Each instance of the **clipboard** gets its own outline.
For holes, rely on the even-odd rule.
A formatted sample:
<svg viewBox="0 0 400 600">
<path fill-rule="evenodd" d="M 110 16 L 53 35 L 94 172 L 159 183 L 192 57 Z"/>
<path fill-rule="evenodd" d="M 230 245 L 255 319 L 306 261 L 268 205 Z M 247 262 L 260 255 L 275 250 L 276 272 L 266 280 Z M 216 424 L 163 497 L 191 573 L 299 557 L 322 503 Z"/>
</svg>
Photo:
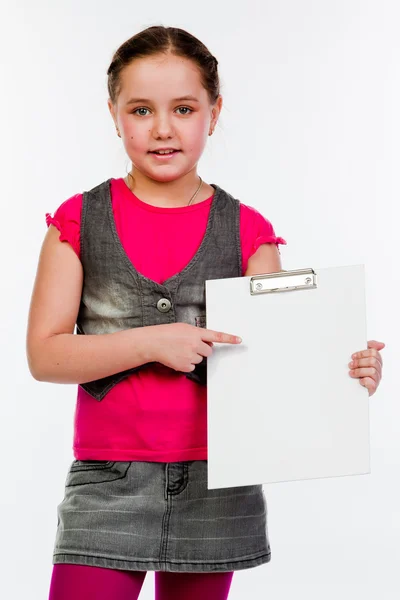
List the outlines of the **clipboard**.
<svg viewBox="0 0 400 600">
<path fill-rule="evenodd" d="M 361 386 L 358 379 L 350 377 L 348 364 L 354 352 L 367 347 L 365 287 L 365 269 L 363 264 L 321 269 L 310 268 L 251 276 L 206 281 L 206 328 L 241 336 L 243 341 L 240 345 L 215 344 L 207 365 L 208 473 L 208 489 L 212 489 L 362 474 L 370 473 L 370 435 L 368 390 Z"/>
</svg>

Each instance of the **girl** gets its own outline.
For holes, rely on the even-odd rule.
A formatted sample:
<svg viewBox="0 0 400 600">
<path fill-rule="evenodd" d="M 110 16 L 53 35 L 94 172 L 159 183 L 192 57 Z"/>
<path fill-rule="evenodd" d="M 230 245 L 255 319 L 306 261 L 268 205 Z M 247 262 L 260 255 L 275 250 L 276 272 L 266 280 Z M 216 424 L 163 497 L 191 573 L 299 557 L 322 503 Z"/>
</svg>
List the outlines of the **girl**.
<svg viewBox="0 0 400 600">
<path fill-rule="evenodd" d="M 53 216 L 46 214 L 48 230 L 41 253 L 29 316 L 27 350 L 31 374 L 39 381 L 78 384 L 73 450 L 75 458 L 67 474 L 64 498 L 58 507 L 58 524 L 54 550 L 50 600 L 136 600 L 148 570 L 154 570 L 156 599 L 227 599 L 234 571 L 267 563 L 271 558 L 266 519 L 266 504 L 261 485 L 207 491 L 206 360 L 211 354 L 213 343 L 240 343 L 233 333 L 205 329 L 204 280 L 281 271 L 278 245 L 286 243 L 260 213 L 237 200 L 216 184 L 207 184 L 196 172 L 208 136 L 214 132 L 222 106 L 216 60 L 199 40 L 181 29 L 160 27 L 147 28 L 124 43 L 115 54 L 108 71 L 109 110 L 133 167 L 126 178 L 108 179 L 91 190 L 65 200 Z M 374 393 L 381 376 L 383 343 L 371 342 L 352 364 L 351 374 Z"/>
</svg>

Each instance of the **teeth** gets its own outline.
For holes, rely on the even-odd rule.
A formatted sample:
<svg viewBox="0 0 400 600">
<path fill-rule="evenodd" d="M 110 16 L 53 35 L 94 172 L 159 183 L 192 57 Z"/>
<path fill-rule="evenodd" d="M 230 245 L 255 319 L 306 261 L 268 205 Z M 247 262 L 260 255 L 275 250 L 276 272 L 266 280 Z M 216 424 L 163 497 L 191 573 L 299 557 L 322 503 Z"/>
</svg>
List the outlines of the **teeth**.
<svg viewBox="0 0 400 600">
<path fill-rule="evenodd" d="M 174 150 L 168 150 L 166 151 L 158 151 L 155 153 L 160 154 L 168 154 L 174 152 Z"/>
</svg>

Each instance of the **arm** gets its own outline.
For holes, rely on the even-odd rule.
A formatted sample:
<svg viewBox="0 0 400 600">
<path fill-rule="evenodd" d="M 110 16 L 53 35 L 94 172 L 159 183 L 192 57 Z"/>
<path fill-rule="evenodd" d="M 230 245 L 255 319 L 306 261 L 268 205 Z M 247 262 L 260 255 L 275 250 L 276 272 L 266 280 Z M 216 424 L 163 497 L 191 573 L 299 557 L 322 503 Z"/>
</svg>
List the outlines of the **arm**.
<svg viewBox="0 0 400 600">
<path fill-rule="evenodd" d="M 261 245 L 255 253 L 250 257 L 245 274 L 245 276 L 250 276 L 260 274 L 273 273 L 282 271 L 280 256 L 277 246 L 273 243 L 267 243 Z"/>
<path fill-rule="evenodd" d="M 83 282 L 83 269 L 78 257 L 68 243 L 59 241 L 59 232 L 52 224 L 48 230 L 42 246 L 29 312 L 26 345 L 27 358 L 30 371 L 36 380 L 57 383 L 83 383 L 107 376 L 151 361 L 147 340 L 149 328 L 139 328 L 101 335 L 74 335 L 74 329 L 79 309 Z"/>
</svg>

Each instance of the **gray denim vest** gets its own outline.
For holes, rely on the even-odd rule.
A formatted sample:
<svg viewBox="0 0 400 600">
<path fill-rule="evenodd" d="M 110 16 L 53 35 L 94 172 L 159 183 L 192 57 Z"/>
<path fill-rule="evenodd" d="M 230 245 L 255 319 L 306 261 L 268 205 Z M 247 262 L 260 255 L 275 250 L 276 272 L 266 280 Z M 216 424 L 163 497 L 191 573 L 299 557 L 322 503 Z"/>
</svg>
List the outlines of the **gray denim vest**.
<svg viewBox="0 0 400 600">
<path fill-rule="evenodd" d="M 184 269 L 160 284 L 144 276 L 136 270 L 125 251 L 116 229 L 112 208 L 110 187 L 111 178 L 83 194 L 80 235 L 81 255 L 84 277 L 81 302 L 76 324 L 78 334 L 106 334 L 137 327 L 183 322 L 197 326 L 206 327 L 205 280 L 240 277 L 242 273 L 240 230 L 240 202 L 216 185 L 211 184 L 215 190 L 204 237 L 195 255 Z M 79 385 L 100 402 L 110 389 L 126 377 L 154 363 L 148 363 L 96 380 Z M 206 386 L 207 361 L 205 357 L 193 372 L 185 373 L 186 377 Z"/>
</svg>

